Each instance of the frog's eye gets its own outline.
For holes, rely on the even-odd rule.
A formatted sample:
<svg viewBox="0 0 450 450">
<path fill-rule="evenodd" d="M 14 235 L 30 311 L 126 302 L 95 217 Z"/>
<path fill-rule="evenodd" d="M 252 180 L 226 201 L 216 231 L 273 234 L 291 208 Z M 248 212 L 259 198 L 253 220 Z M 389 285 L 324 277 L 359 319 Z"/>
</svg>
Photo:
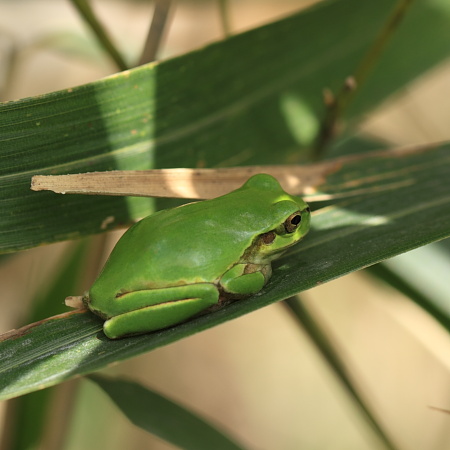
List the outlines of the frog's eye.
<svg viewBox="0 0 450 450">
<path fill-rule="evenodd" d="M 284 225 L 285 231 L 288 233 L 292 233 L 297 229 L 300 224 L 302 219 L 301 214 L 299 211 L 292 214 L 285 220 Z"/>
</svg>

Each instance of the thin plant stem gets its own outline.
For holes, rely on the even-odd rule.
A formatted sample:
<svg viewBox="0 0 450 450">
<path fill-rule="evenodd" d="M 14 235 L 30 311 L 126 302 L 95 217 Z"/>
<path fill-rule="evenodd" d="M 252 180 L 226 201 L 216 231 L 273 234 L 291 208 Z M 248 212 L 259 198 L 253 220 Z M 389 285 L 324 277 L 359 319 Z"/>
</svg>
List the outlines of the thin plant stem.
<svg viewBox="0 0 450 450">
<path fill-rule="evenodd" d="M 154 61 L 160 46 L 165 29 L 166 30 L 169 13 L 171 6 L 171 0 L 156 0 L 153 16 L 142 54 L 137 64 L 140 65 Z"/>
<path fill-rule="evenodd" d="M 398 448 L 387 435 L 371 412 L 369 407 L 359 393 L 356 387 L 352 381 L 348 370 L 343 360 L 339 355 L 339 351 L 335 343 L 330 340 L 322 328 L 312 316 L 302 302 L 297 297 L 291 297 L 283 303 L 288 309 L 299 323 L 312 341 L 326 362 L 333 371 L 344 388 L 350 396 L 372 429 L 383 443 L 388 450 L 395 450 Z"/>
<path fill-rule="evenodd" d="M 314 160 L 321 159 L 329 143 L 335 137 L 339 121 L 340 121 L 352 100 L 357 90 L 366 80 L 378 61 L 381 54 L 397 29 L 400 23 L 405 16 L 413 0 L 399 0 L 372 45 L 362 58 L 351 76 L 347 77 L 339 92 L 335 97 L 328 91 L 325 92 L 325 102 L 327 106 L 327 111 L 321 127 L 313 153 Z"/>
<path fill-rule="evenodd" d="M 128 66 L 115 46 L 112 42 L 106 30 L 98 20 L 91 7 L 88 0 L 71 0 L 74 6 L 87 24 L 88 24 L 100 43 L 113 60 L 119 69 L 123 71 L 128 69 Z"/>
<path fill-rule="evenodd" d="M 230 8 L 229 1 L 227 0 L 218 0 L 220 18 L 223 32 L 226 38 L 230 37 L 232 34 L 230 15 Z"/>
</svg>

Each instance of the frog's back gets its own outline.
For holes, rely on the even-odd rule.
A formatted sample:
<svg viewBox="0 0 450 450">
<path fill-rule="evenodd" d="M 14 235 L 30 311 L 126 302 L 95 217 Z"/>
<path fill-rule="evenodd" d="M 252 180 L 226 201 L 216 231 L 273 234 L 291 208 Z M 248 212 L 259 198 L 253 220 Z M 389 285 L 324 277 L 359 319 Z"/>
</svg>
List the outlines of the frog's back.
<svg viewBox="0 0 450 450">
<path fill-rule="evenodd" d="M 193 283 L 214 282 L 230 268 L 238 262 L 257 236 L 278 226 L 284 219 L 276 216 L 276 208 L 270 208 L 273 204 L 290 196 L 284 192 L 276 181 L 267 175 L 258 175 L 255 184 L 255 177 L 247 182 L 243 187 L 224 196 L 201 202 L 196 202 L 173 209 L 161 211 L 142 220 L 129 229 L 117 244 L 93 288 L 115 295 L 119 292 L 144 289 L 154 289 Z M 119 287 L 117 280 L 121 280 Z"/>
<path fill-rule="evenodd" d="M 123 280 L 124 285 L 117 289 L 126 291 L 130 290 L 160 288 L 185 284 L 213 282 L 242 257 L 246 249 L 250 246 L 261 224 L 241 199 L 226 196 L 204 202 L 192 203 L 178 208 L 161 211 L 142 220 L 129 229 L 117 244 L 105 266 L 101 277 L 96 281 L 103 284 L 102 289 L 109 289 L 117 284 L 113 280 Z"/>
</svg>

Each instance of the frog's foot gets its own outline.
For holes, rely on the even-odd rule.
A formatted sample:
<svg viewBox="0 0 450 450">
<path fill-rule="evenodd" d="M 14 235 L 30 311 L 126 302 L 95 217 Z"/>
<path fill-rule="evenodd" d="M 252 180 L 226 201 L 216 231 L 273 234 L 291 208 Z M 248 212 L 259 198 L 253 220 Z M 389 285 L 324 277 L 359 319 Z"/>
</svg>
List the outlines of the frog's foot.
<svg viewBox="0 0 450 450">
<path fill-rule="evenodd" d="M 236 264 L 223 275 L 220 281 L 220 284 L 226 293 L 236 296 L 237 298 L 250 295 L 259 292 L 263 287 L 265 285 L 271 274 L 271 265 L 260 265 Z"/>
<path fill-rule="evenodd" d="M 104 323 L 103 328 L 107 337 L 113 339 L 131 335 L 146 333 L 166 328 L 185 321 L 218 302 L 219 294 L 217 287 L 209 283 L 200 283 L 200 284 L 162 289 L 137 291 L 126 294 L 119 298 L 121 302 L 125 301 L 129 305 L 149 305 L 142 306 L 137 309 L 113 316 Z"/>
</svg>

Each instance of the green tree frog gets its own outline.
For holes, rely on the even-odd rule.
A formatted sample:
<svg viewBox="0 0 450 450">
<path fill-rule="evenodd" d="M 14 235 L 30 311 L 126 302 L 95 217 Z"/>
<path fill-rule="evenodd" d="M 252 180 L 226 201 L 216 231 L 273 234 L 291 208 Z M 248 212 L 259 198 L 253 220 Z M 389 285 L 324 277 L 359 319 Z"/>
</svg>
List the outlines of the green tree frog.
<svg viewBox="0 0 450 450">
<path fill-rule="evenodd" d="M 198 314 L 218 307 L 230 301 L 247 297 L 260 291 L 271 276 L 271 262 L 306 235 L 310 225 L 310 209 L 302 199 L 286 193 L 275 178 L 266 174 L 258 174 L 251 177 L 242 187 L 223 196 L 209 200 L 187 204 L 176 208 L 160 211 L 143 219 L 131 227 L 117 243 L 97 280 L 83 298 L 85 305 L 93 312 L 105 320 L 103 330 L 107 337 L 112 339 L 159 330 L 185 321 Z"/>
</svg>

